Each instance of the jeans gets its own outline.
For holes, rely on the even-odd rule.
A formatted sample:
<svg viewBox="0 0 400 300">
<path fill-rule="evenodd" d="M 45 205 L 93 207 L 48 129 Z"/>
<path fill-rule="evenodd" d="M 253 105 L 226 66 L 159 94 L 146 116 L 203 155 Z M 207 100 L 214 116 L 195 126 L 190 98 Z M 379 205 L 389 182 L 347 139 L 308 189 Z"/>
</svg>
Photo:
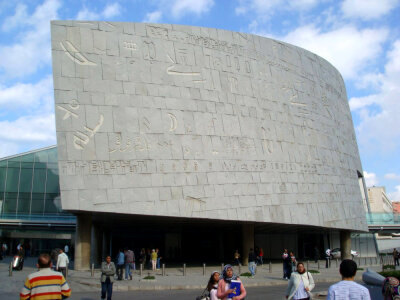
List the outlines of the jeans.
<svg viewBox="0 0 400 300">
<path fill-rule="evenodd" d="M 132 272 L 131 274 L 132 265 L 134 264 L 130 263 L 126 263 L 125 266 L 125 279 L 131 278 L 132 276 Z"/>
<path fill-rule="evenodd" d="M 66 267 L 59 267 L 58 270 L 60 272 L 63 274 L 64 278 L 66 278 Z"/>
<path fill-rule="evenodd" d="M 326 257 L 326 268 L 329 268 L 330 266 L 330 257 Z"/>
<path fill-rule="evenodd" d="M 105 299 L 107 293 L 107 300 L 111 300 L 112 295 L 113 283 L 109 280 L 111 279 L 107 278 L 106 281 L 101 283 L 101 299 Z"/>
<path fill-rule="evenodd" d="M 283 277 L 286 279 L 290 279 L 292 271 L 292 267 L 291 264 L 284 263 L 283 266 Z"/>
<path fill-rule="evenodd" d="M 157 269 L 160 269 L 160 258 L 157 258 L 157 267 L 156 265 Z"/>
<path fill-rule="evenodd" d="M 124 265 L 118 265 L 117 263 L 117 272 L 118 280 L 122 280 L 123 275 L 123 271 Z"/>
<path fill-rule="evenodd" d="M 255 274 L 256 265 L 254 261 L 251 262 L 250 261 L 248 267 L 250 272 L 253 277 Z"/>
</svg>

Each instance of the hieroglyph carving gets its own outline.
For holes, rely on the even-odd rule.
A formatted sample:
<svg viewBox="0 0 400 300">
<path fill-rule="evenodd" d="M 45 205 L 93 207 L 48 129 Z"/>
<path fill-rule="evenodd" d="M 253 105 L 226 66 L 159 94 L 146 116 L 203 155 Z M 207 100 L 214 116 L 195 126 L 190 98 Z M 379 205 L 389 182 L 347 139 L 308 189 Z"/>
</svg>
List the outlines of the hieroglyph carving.
<svg viewBox="0 0 400 300">
<path fill-rule="evenodd" d="M 94 66 L 98 65 L 97 64 L 91 61 L 82 54 L 71 42 L 67 41 L 63 42 L 59 42 L 66 55 L 72 60 L 76 63 L 80 65 Z"/>
<path fill-rule="evenodd" d="M 64 107 L 60 105 L 57 105 L 57 108 L 65 112 L 65 115 L 63 116 L 63 120 L 65 120 L 69 118 L 70 117 L 78 118 L 78 114 L 72 111 L 72 110 L 76 110 L 78 109 L 80 105 L 79 105 L 78 101 L 73 99 L 73 101 L 72 99 L 69 105 L 68 103 L 68 106 L 70 109 Z"/>
<path fill-rule="evenodd" d="M 90 140 L 96 133 L 100 128 L 104 122 L 104 118 L 103 114 L 100 114 L 99 120 L 96 125 L 93 129 L 86 126 L 84 126 L 84 130 L 87 132 L 77 131 L 75 132 L 74 137 L 74 147 L 79 150 L 83 150 Z"/>
<path fill-rule="evenodd" d="M 90 140 L 96 133 L 101 127 L 104 121 L 104 116 L 100 113 L 99 120 L 94 128 L 90 128 L 86 126 L 83 127 L 84 131 L 75 131 L 73 137 L 73 141 L 74 147 L 78 150 L 83 150 Z M 57 108 L 65 112 L 63 117 L 63 121 L 64 121 L 71 117 L 79 119 L 79 115 L 76 111 L 79 109 L 80 105 L 77 100 L 73 99 L 66 108 L 66 106 L 57 105 Z"/>
</svg>

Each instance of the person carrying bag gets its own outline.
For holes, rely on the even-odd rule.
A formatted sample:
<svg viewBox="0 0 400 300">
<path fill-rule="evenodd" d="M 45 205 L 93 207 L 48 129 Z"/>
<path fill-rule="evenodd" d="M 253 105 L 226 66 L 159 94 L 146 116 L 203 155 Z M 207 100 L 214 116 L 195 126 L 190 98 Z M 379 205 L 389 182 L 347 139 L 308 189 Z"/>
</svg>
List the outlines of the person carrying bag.
<svg viewBox="0 0 400 300">
<path fill-rule="evenodd" d="M 297 265 L 297 271 L 293 273 L 288 284 L 286 292 L 286 298 L 290 300 L 307 300 L 311 299 L 311 291 L 315 286 L 314 281 L 312 276 L 305 268 L 303 263 L 299 262 Z"/>
</svg>

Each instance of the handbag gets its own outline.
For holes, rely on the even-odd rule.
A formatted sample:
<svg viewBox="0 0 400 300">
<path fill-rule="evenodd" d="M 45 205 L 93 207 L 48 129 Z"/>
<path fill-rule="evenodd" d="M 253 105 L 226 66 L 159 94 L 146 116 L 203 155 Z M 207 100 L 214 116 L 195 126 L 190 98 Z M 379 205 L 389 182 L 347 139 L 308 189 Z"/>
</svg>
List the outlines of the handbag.
<svg viewBox="0 0 400 300">
<path fill-rule="evenodd" d="M 210 300 L 210 299 L 209 295 L 210 296 L 208 291 L 206 287 L 205 289 L 202 293 L 201 295 L 196 297 L 196 300 Z"/>
</svg>

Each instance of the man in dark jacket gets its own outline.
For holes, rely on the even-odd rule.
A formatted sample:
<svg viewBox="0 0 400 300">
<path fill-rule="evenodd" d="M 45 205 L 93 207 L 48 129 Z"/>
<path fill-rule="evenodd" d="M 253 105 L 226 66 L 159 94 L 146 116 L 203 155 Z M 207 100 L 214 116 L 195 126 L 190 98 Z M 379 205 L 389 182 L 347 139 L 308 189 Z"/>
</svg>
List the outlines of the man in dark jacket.
<svg viewBox="0 0 400 300">
<path fill-rule="evenodd" d="M 289 280 L 291 275 L 291 259 L 287 249 L 284 249 L 284 253 L 282 254 L 283 264 L 283 278 Z"/>
<path fill-rule="evenodd" d="M 113 262 L 111 262 L 111 257 L 107 256 L 105 262 L 102 262 L 101 271 L 102 272 L 101 277 L 101 299 L 105 299 L 105 298 L 107 294 L 107 300 L 111 300 L 113 287 L 114 277 L 116 270 L 115 266 Z"/>
</svg>

